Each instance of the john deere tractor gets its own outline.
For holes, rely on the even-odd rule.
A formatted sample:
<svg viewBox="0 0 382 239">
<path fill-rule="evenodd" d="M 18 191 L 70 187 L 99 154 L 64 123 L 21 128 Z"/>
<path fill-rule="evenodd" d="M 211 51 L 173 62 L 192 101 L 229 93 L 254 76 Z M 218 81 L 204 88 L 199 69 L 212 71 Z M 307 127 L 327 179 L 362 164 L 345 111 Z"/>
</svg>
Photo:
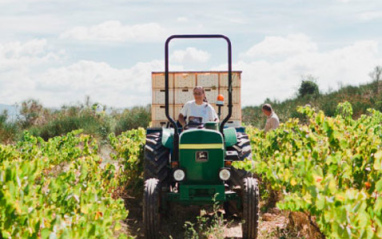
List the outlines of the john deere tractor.
<svg viewBox="0 0 382 239">
<path fill-rule="evenodd" d="M 169 123 L 167 127 L 147 129 L 144 164 L 144 175 L 145 179 L 143 201 L 143 210 L 144 232 L 146 238 L 159 238 L 160 224 L 161 215 L 167 211 L 170 204 L 175 203 L 186 205 L 206 205 L 218 202 L 223 205 L 227 213 L 235 213 L 242 217 L 242 224 L 243 238 L 257 238 L 259 214 L 259 191 L 257 181 L 250 173 L 232 167 L 232 162 L 243 160 L 251 154 L 250 143 L 244 127 L 227 127 L 226 123 L 232 115 L 232 70 L 231 41 L 224 35 L 173 35 L 168 38 L 165 44 L 165 112 Z M 220 123 L 210 122 L 183 130 L 169 114 L 169 45 L 170 41 L 177 38 L 185 39 L 194 38 L 219 38 L 227 41 L 228 51 L 228 114 Z"/>
</svg>

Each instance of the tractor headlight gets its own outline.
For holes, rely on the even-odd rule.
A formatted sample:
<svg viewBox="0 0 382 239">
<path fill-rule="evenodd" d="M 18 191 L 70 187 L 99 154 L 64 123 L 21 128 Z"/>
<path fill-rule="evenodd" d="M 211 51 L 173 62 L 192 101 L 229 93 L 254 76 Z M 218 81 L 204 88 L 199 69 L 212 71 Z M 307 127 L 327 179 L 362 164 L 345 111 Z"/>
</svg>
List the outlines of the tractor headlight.
<svg viewBox="0 0 382 239">
<path fill-rule="evenodd" d="M 224 168 L 220 170 L 219 174 L 219 178 L 224 181 L 227 181 L 230 177 L 231 175 L 229 170 L 225 168 Z"/>
<path fill-rule="evenodd" d="M 174 179 L 177 181 L 183 181 L 185 178 L 185 174 L 184 170 L 180 169 L 176 169 L 173 174 Z"/>
</svg>

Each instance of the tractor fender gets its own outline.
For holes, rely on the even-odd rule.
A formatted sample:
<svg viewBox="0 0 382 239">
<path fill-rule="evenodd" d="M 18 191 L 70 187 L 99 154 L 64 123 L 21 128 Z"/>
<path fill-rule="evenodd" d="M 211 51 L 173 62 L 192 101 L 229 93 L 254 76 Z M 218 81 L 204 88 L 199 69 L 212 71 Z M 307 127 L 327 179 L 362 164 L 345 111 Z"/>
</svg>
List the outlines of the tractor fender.
<svg viewBox="0 0 382 239">
<path fill-rule="evenodd" d="M 225 147 L 231 147 L 237 143 L 237 139 L 236 132 L 235 128 L 225 128 L 223 132 L 224 132 L 225 142 Z"/>
<path fill-rule="evenodd" d="M 174 128 L 162 128 L 162 145 L 167 148 L 172 150 L 173 148 L 174 132 Z"/>
</svg>

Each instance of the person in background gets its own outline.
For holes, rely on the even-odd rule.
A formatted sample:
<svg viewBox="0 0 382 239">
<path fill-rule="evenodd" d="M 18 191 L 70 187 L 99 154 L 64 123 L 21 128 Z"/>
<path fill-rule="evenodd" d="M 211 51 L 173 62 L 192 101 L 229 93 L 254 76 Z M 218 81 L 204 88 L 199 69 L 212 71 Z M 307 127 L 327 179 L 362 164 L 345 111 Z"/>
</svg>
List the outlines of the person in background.
<svg viewBox="0 0 382 239">
<path fill-rule="evenodd" d="M 218 117 L 214 109 L 207 101 L 205 95 L 204 88 L 200 86 L 196 86 L 193 90 L 194 100 L 188 101 L 183 107 L 180 112 L 178 119 L 179 122 L 183 127 L 187 125 L 198 125 L 203 124 L 210 121 L 218 121 Z M 183 118 L 186 117 L 186 120 Z"/>
<path fill-rule="evenodd" d="M 266 124 L 264 129 L 265 133 L 266 133 L 271 130 L 276 129 L 279 125 L 279 119 L 277 115 L 273 110 L 270 104 L 265 104 L 262 106 L 262 110 L 265 116 L 266 114 L 267 118 Z"/>
</svg>

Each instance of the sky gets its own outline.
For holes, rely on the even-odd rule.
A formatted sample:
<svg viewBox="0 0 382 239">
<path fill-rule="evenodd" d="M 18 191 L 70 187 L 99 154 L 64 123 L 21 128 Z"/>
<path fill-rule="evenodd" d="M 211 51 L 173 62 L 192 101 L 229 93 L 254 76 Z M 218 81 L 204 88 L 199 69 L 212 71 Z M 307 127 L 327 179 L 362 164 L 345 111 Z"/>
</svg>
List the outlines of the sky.
<svg viewBox="0 0 382 239">
<path fill-rule="evenodd" d="M 241 106 L 259 105 L 268 99 L 280 101 L 294 97 L 303 79 L 313 77 L 323 93 L 335 90 L 347 85 L 355 86 L 371 82 L 370 72 L 377 66 L 382 66 L 382 1 L 378 0 L 288 0 L 234 0 L 177 0 L 94 0 L 90 1 L 58 0 L 0 0 L 0 104 L 19 104 L 26 99 L 35 99 L 47 107 L 57 107 L 85 102 L 86 95 L 93 101 L 116 109 L 151 104 L 151 72 L 164 71 L 164 43 L 169 36 L 177 34 L 223 34 L 230 38 L 232 44 L 233 70 L 242 71 Z M 170 71 L 202 71 L 227 69 L 226 44 L 222 39 L 199 40 L 175 40 L 170 43 Z"/>
</svg>

